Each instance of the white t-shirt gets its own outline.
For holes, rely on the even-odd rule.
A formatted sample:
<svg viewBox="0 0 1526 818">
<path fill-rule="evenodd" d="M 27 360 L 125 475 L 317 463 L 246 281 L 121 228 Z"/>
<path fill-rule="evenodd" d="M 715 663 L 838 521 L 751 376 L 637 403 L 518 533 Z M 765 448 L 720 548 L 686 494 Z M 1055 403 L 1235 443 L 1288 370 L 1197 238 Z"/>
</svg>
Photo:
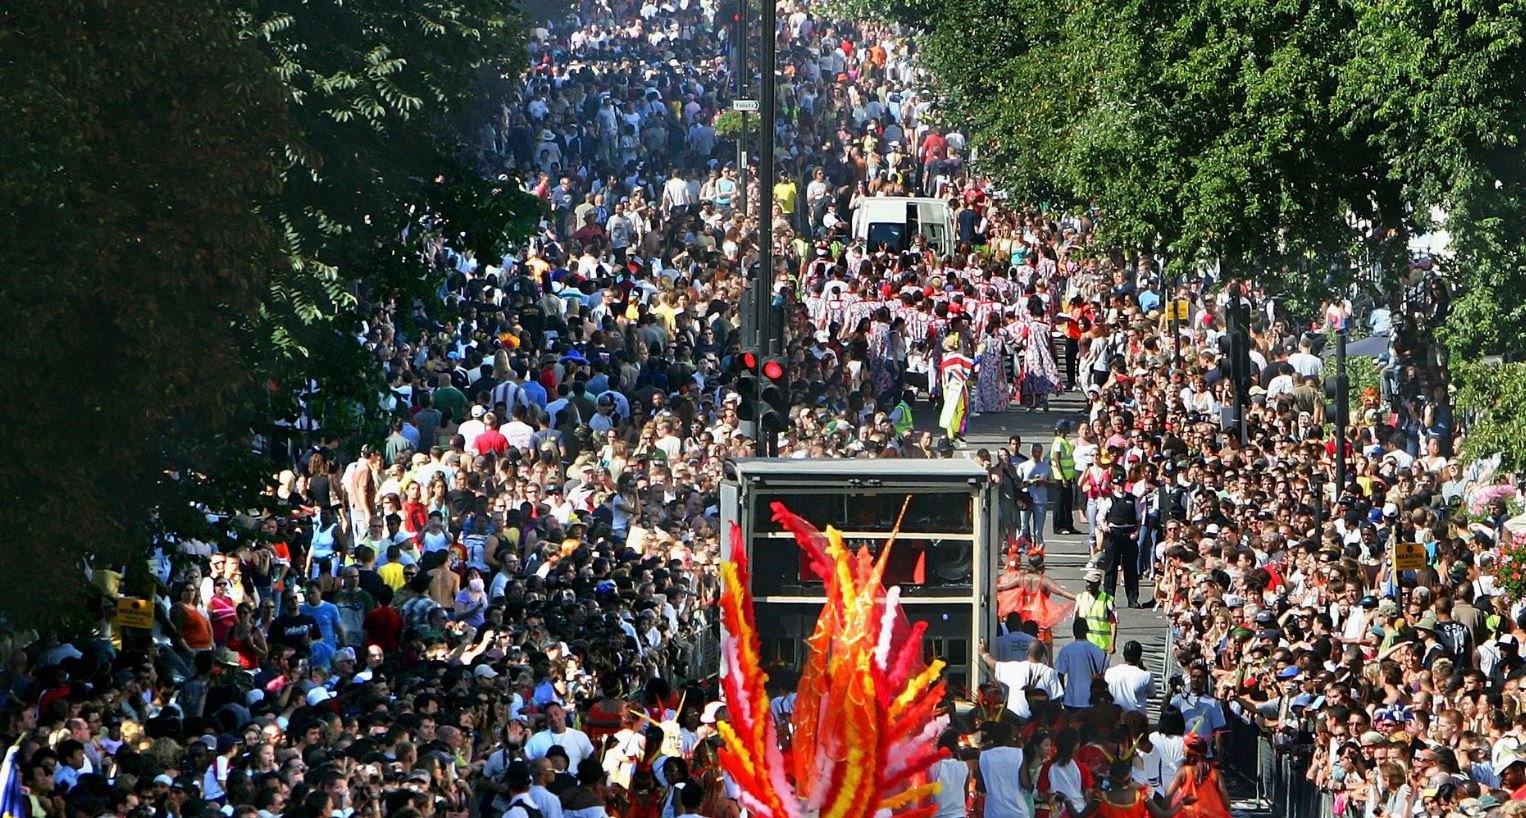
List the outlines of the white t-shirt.
<svg viewBox="0 0 1526 818">
<path fill-rule="evenodd" d="M 1032 714 L 1028 705 L 1026 691 L 1030 689 L 1040 689 L 1047 692 L 1051 700 L 1059 700 L 1065 691 L 1054 669 L 1044 664 L 1024 660 L 1012 662 L 997 662 L 994 677 L 1008 689 L 1008 709 L 1020 718 L 1030 718 Z"/>
<path fill-rule="evenodd" d="M 1154 731 L 1148 737 L 1153 749 L 1151 756 L 1155 766 L 1146 765 L 1146 773 L 1151 780 L 1145 783 L 1150 784 L 1157 793 L 1164 794 L 1185 759 L 1185 740 L 1183 736 L 1170 736 Z"/>
<path fill-rule="evenodd" d="M 1307 352 L 1299 351 L 1289 356 L 1287 362 L 1301 378 L 1311 376 L 1322 377 L 1323 371 L 1323 362 L 1319 357 Z"/>
<path fill-rule="evenodd" d="M 1047 461 L 1035 461 L 1030 459 L 1017 466 L 1017 475 L 1027 489 L 1034 504 L 1040 507 L 1046 506 L 1049 501 L 1049 488 L 1047 483 L 1042 481 L 1048 481 L 1052 475 L 1051 468 Z"/>
<path fill-rule="evenodd" d="M 525 755 L 527 759 L 534 760 L 545 756 L 551 746 L 561 746 L 567 753 L 569 760 L 569 769 L 574 769 L 581 761 L 594 756 L 594 749 L 587 735 L 578 729 L 566 728 L 562 733 L 557 734 L 548 729 L 532 735 L 525 745 Z"/>
<path fill-rule="evenodd" d="M 1116 704 L 1125 710 L 1137 712 L 1145 712 L 1155 691 L 1153 675 L 1150 671 L 1131 664 L 1121 664 L 1108 669 L 1104 677 Z"/>
<path fill-rule="evenodd" d="M 1021 790 L 1019 774 L 1023 764 L 1023 751 L 1014 747 L 995 747 L 983 751 L 979 758 L 979 767 L 986 794 L 985 807 L 985 818 L 1029 818 L 1026 801 Z"/>
</svg>

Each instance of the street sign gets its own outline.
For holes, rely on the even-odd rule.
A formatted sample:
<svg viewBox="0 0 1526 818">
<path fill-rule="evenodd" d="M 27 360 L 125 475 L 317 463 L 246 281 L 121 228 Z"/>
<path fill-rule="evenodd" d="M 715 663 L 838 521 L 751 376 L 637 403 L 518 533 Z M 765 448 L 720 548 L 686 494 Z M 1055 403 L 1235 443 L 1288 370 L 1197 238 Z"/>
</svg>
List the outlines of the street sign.
<svg viewBox="0 0 1526 818">
<path fill-rule="evenodd" d="M 1190 302 L 1185 299 L 1179 299 L 1170 302 L 1168 315 L 1168 319 L 1174 319 L 1180 321 L 1186 321 L 1190 320 Z"/>
<path fill-rule="evenodd" d="M 755 113 L 759 112 L 760 108 L 758 100 L 752 99 L 737 99 L 732 101 L 732 110 L 738 112 L 748 112 Z"/>
<path fill-rule="evenodd" d="M 115 615 L 112 622 L 117 626 L 124 628 L 132 628 L 151 629 L 154 624 L 154 613 L 152 603 L 142 598 L 124 597 L 117 600 Z"/>
<path fill-rule="evenodd" d="M 1427 566 L 1427 558 L 1426 551 L 1423 545 L 1416 543 L 1395 543 L 1393 549 L 1394 553 L 1393 560 L 1395 570 L 1421 570 Z"/>
</svg>

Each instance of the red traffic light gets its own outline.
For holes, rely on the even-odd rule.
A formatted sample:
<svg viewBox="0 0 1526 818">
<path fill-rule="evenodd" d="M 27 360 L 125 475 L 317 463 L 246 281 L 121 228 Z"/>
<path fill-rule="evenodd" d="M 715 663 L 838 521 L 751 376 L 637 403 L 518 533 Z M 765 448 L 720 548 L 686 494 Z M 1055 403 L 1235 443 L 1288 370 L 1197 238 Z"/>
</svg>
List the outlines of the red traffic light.
<svg viewBox="0 0 1526 818">
<path fill-rule="evenodd" d="M 758 354 L 752 351 L 744 351 L 742 354 L 742 362 L 745 368 L 749 370 L 756 370 L 758 366 Z"/>
<path fill-rule="evenodd" d="M 784 368 L 781 362 L 777 360 L 767 360 L 763 365 L 762 371 L 764 376 L 771 380 L 778 380 L 782 378 L 784 374 Z"/>
</svg>

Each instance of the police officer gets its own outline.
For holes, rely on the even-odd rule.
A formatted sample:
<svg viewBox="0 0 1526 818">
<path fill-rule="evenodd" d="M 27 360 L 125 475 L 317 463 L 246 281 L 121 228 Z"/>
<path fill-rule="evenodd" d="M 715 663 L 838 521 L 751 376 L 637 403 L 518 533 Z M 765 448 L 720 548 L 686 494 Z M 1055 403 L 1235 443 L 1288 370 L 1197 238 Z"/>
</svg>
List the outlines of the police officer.
<svg viewBox="0 0 1526 818">
<path fill-rule="evenodd" d="M 1120 567 L 1124 575 L 1125 593 L 1130 608 L 1139 608 L 1138 536 L 1140 519 L 1137 499 L 1126 493 L 1124 487 L 1127 476 L 1121 469 L 1114 469 L 1111 480 L 1111 493 L 1100 501 L 1097 515 L 1103 548 L 1101 567 L 1104 575 L 1103 587 L 1110 597 L 1115 594 L 1118 574 Z"/>
</svg>

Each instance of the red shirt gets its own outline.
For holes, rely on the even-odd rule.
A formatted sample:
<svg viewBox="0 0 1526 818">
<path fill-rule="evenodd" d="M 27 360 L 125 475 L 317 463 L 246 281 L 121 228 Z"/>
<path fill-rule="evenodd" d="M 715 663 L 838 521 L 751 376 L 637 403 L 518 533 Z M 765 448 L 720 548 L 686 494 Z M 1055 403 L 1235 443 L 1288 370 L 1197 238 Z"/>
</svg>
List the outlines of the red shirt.
<svg viewBox="0 0 1526 818">
<path fill-rule="evenodd" d="M 508 442 L 506 438 L 495 429 L 490 428 L 477 436 L 474 442 L 474 446 L 479 453 L 484 454 L 490 453 L 501 456 L 506 453 Z"/>
</svg>

